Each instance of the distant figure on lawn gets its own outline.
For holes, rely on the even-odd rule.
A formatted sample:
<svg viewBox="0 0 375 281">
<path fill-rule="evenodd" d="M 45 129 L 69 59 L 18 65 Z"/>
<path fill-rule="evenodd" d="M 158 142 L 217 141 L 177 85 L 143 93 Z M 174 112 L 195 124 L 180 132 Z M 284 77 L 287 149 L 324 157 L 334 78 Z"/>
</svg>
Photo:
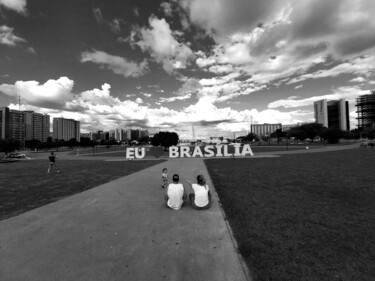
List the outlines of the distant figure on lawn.
<svg viewBox="0 0 375 281">
<path fill-rule="evenodd" d="M 197 184 L 193 183 L 192 184 L 192 188 L 194 192 L 194 193 L 189 194 L 189 198 L 192 206 L 194 209 L 201 210 L 205 210 L 210 208 L 211 204 L 211 194 L 209 188 L 203 175 L 198 175 L 197 178 Z"/>
<path fill-rule="evenodd" d="M 50 156 L 48 157 L 49 159 L 49 165 L 47 173 L 51 173 L 49 172 L 53 169 L 51 168 L 57 169 L 56 167 L 56 160 L 57 156 L 53 153 L 55 152 L 51 152 Z M 57 170 L 56 170 L 56 172 L 60 172 Z"/>
<path fill-rule="evenodd" d="M 164 188 L 166 188 L 168 185 L 168 172 L 167 168 L 163 168 L 162 173 L 162 183 L 161 187 Z"/>
<path fill-rule="evenodd" d="M 174 174 L 172 178 L 173 182 L 173 183 L 169 184 L 166 191 L 165 199 L 168 207 L 175 210 L 180 210 L 183 205 L 184 201 L 187 197 L 183 186 L 179 181 L 179 176 L 178 174 Z"/>
</svg>

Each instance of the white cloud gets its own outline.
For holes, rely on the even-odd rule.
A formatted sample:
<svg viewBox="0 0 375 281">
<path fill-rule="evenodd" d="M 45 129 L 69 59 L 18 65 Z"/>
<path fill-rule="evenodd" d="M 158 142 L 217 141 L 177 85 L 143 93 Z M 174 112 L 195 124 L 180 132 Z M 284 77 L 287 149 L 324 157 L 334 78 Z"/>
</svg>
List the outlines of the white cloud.
<svg viewBox="0 0 375 281">
<path fill-rule="evenodd" d="M 366 79 L 362 77 L 358 77 L 353 79 L 352 79 L 348 82 L 357 82 L 361 83 L 365 81 L 366 81 Z"/>
<path fill-rule="evenodd" d="M 324 99 L 331 100 L 345 99 L 352 102 L 360 95 L 368 94 L 368 90 L 362 90 L 357 86 L 350 87 L 341 87 L 334 89 L 332 94 L 325 95 L 319 96 L 315 96 L 303 99 L 297 99 L 297 97 L 286 99 L 279 100 L 272 102 L 268 104 L 268 108 L 272 109 L 281 107 L 288 108 L 292 108 L 299 107 L 308 106 L 312 107 L 314 102 Z"/>
<path fill-rule="evenodd" d="M 375 58 L 374 56 L 366 55 L 368 56 L 358 57 L 353 59 L 353 60 L 339 64 L 330 69 L 320 70 L 313 73 L 304 74 L 298 77 L 292 79 L 285 84 L 291 84 L 300 82 L 305 80 L 312 79 L 324 78 L 329 77 L 336 77 L 342 74 L 347 74 L 366 75 L 370 75 L 375 72 L 375 66 L 374 62 Z"/>
<path fill-rule="evenodd" d="M 41 113 L 50 114 L 52 118 L 59 117 L 72 118 L 81 122 L 82 131 L 107 130 L 120 126 L 124 128 L 135 127 L 164 128 L 172 130 L 181 128 L 181 124 L 196 124 L 197 131 L 205 137 L 241 130 L 247 130 L 249 123 L 249 117 L 252 116 L 254 122 L 260 123 L 269 122 L 295 123 L 309 118 L 309 113 L 298 110 L 287 112 L 282 112 L 275 109 L 267 109 L 263 111 L 251 110 L 238 111 L 229 107 L 221 108 L 216 107 L 213 100 L 209 97 L 201 97 L 196 103 L 178 111 L 161 106 L 156 108 L 144 104 L 141 98 L 137 98 L 135 101 L 127 100 L 122 101 L 112 96 L 110 91 L 111 86 L 105 82 L 100 89 L 95 89 L 84 91 L 78 94 L 72 94 L 74 82 L 68 78 L 62 77 L 56 80 L 49 80 L 44 84 L 34 81 L 19 81 L 12 85 L 0 84 L 0 91 L 16 99 L 19 93 L 24 101 L 20 110 L 33 110 Z M 161 99 L 160 102 L 171 102 L 175 100 L 182 100 L 191 98 L 191 93 L 170 98 Z M 17 104 L 10 104 L 11 108 L 18 108 Z"/>
<path fill-rule="evenodd" d="M 144 101 L 140 98 L 137 98 L 135 102 L 138 104 L 142 104 L 143 102 Z"/>
<path fill-rule="evenodd" d="M 116 33 L 119 33 L 121 30 L 120 20 L 116 18 L 117 19 L 115 19 L 108 23 L 112 31 Z"/>
<path fill-rule="evenodd" d="M 166 2 L 162 2 L 160 5 L 165 15 L 171 17 L 172 15 L 172 8 L 170 3 Z"/>
<path fill-rule="evenodd" d="M 86 62 L 92 62 L 98 64 L 103 68 L 111 69 L 114 73 L 122 75 L 125 77 L 138 77 L 143 75 L 148 69 L 148 65 L 146 60 L 140 63 L 133 62 L 121 57 L 117 56 L 110 55 L 102 51 L 98 51 L 94 50 L 93 52 L 86 51 L 81 54 L 81 62 L 85 63 Z"/>
<path fill-rule="evenodd" d="M 5 25 L 1 25 L 3 26 L 0 26 L 0 44 L 2 44 L 10 46 L 16 46 L 16 44 L 24 42 L 26 42 L 26 40 L 22 38 L 15 35 L 14 34 L 13 32 L 14 28 L 9 27 Z"/>
<path fill-rule="evenodd" d="M 216 43 L 208 56 L 201 51 L 196 53 L 197 57 L 196 64 L 201 68 L 216 74 L 227 71 L 222 69 L 221 65 L 231 66 L 233 71 L 245 73 L 251 76 L 251 81 L 256 83 L 267 84 L 294 76 L 298 76 L 290 80 L 289 84 L 296 83 L 309 79 L 314 79 L 326 77 L 336 77 L 344 73 L 349 73 L 359 75 L 369 75 L 374 72 L 374 58 L 370 49 L 375 47 L 375 38 L 373 34 L 375 27 L 375 19 L 372 14 L 375 9 L 375 2 L 371 0 L 352 1 L 348 0 L 335 1 L 313 0 L 303 1 L 293 0 L 287 1 L 267 0 L 263 1 L 249 0 L 235 0 L 231 1 L 221 0 L 210 1 L 190 0 L 179 0 L 180 5 L 187 13 L 191 22 L 199 26 L 212 35 Z M 329 70 L 323 69 L 317 70 L 313 73 L 306 73 L 313 68 L 322 67 L 327 58 L 334 62 L 337 66 Z"/>
<path fill-rule="evenodd" d="M 297 85 L 295 88 L 295 89 L 299 89 L 303 88 L 303 87 L 302 83 L 301 85 Z"/>
<path fill-rule="evenodd" d="M 98 8 L 93 8 L 93 10 L 92 11 L 96 21 L 101 25 L 104 21 L 101 10 Z"/>
<path fill-rule="evenodd" d="M 42 107 L 49 106 L 53 108 L 62 108 L 69 101 L 73 99 L 72 89 L 74 84 L 73 81 L 66 77 L 61 77 L 56 80 L 51 79 L 46 82 L 43 85 L 36 81 L 18 81 L 13 85 L 8 84 L 4 84 L 0 85 L 0 91 L 4 93 L 17 99 L 20 94 L 22 103 L 29 104 L 33 106 L 40 106 Z"/>
<path fill-rule="evenodd" d="M 144 51 L 149 51 L 151 55 L 158 63 L 162 63 L 164 70 L 168 73 L 172 73 L 176 69 L 186 68 L 193 56 L 193 52 L 191 50 L 186 44 L 178 42 L 174 37 L 168 23 L 163 19 L 158 19 L 153 16 L 149 18 L 150 29 L 142 28 L 139 31 L 140 40 L 136 44 Z"/>
<path fill-rule="evenodd" d="M 173 102 L 177 100 L 186 100 L 191 98 L 191 93 L 187 93 L 186 95 L 182 95 L 168 98 L 163 98 L 163 97 L 159 99 L 159 103 L 166 102 Z"/>
<path fill-rule="evenodd" d="M 7 8 L 15 11 L 19 13 L 24 14 L 26 13 L 26 0 L 0 0 L 0 5 L 2 5 Z"/>
</svg>

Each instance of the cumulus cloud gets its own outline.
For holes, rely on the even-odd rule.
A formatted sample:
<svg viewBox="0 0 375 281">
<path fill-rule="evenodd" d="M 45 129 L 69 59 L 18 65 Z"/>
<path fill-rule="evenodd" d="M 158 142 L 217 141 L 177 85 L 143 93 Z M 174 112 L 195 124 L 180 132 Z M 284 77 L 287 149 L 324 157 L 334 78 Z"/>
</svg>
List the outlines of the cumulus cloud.
<svg viewBox="0 0 375 281">
<path fill-rule="evenodd" d="M 118 56 L 114 56 L 101 51 L 95 50 L 91 52 L 87 51 L 81 54 L 81 63 L 90 62 L 101 65 L 100 67 L 109 69 L 113 71 L 114 73 L 122 75 L 125 77 L 138 77 L 143 75 L 148 69 L 148 64 L 146 60 L 140 63 L 137 63 Z"/>
<path fill-rule="evenodd" d="M 297 122 L 307 116 L 306 112 L 296 110 L 289 112 L 282 112 L 275 109 L 268 109 L 264 111 L 250 110 L 238 111 L 229 107 L 221 108 L 216 107 L 210 97 L 202 97 L 196 103 L 177 111 L 162 106 L 158 108 L 145 105 L 140 97 L 135 100 L 121 100 L 111 95 L 111 86 L 105 82 L 100 89 L 94 89 L 75 94 L 72 93 L 74 82 L 65 76 L 55 80 L 50 80 L 42 84 L 35 81 L 19 81 L 12 85 L 0 84 L 0 91 L 16 99 L 19 93 L 23 102 L 20 110 L 33 110 L 37 112 L 48 114 L 53 118 L 59 117 L 70 118 L 80 121 L 83 131 L 106 130 L 120 127 L 127 128 L 135 126 L 147 128 L 162 128 L 172 130 L 181 128 L 181 124 L 196 124 L 198 133 L 200 127 L 204 127 L 209 124 L 211 129 L 202 130 L 200 134 L 205 137 L 236 131 L 240 129 L 247 130 L 249 123 L 249 116 L 252 116 L 254 122 L 272 122 L 282 122 L 290 123 Z M 191 94 L 181 95 L 169 99 L 162 99 L 163 102 L 170 102 L 174 99 L 181 100 L 190 98 Z M 10 104 L 10 108 L 18 108 L 18 104 Z M 230 126 L 224 124 L 234 124 Z"/>
<path fill-rule="evenodd" d="M 24 14 L 26 13 L 26 0 L 0 0 L 0 4 L 8 9 L 13 10 L 19 13 Z"/>
<path fill-rule="evenodd" d="M 369 55 L 371 48 L 375 48 L 375 37 L 372 32 L 375 28 L 375 19 L 372 14 L 375 9 L 375 2 L 371 0 L 361 0 L 357 1 L 343 0 L 326 1 L 322 0 L 311 0 L 301 1 L 295 0 L 285 1 L 269 0 L 265 1 L 245 0 L 226 1 L 222 0 L 211 1 L 189 0 L 179 0 L 180 6 L 185 10 L 189 17 L 189 21 L 210 33 L 216 42 L 210 53 L 196 52 L 197 57 L 196 64 L 201 68 L 214 74 L 227 73 L 234 71 L 245 73 L 251 76 L 252 82 L 264 84 L 274 83 L 293 76 L 298 76 L 288 82 L 290 84 L 313 78 L 334 77 L 344 73 L 350 73 L 361 75 L 374 72 L 374 57 Z M 337 68 L 327 71 L 324 65 L 328 58 L 336 62 Z M 316 69 L 323 68 L 313 73 L 308 73 L 312 68 Z"/>
<path fill-rule="evenodd" d="M 13 85 L 8 84 L 4 84 L 0 85 L 0 91 L 9 96 L 16 98 L 20 95 L 22 101 L 33 106 L 49 107 L 54 108 L 60 108 L 64 107 L 67 102 L 73 99 L 72 89 L 74 84 L 73 81 L 66 77 L 61 77 L 56 80 L 51 79 L 46 82 L 43 85 L 36 81 L 18 81 Z"/>
<path fill-rule="evenodd" d="M 357 82 L 361 83 L 365 81 L 366 81 L 366 79 L 362 77 L 357 77 L 352 79 L 348 82 Z"/>
<path fill-rule="evenodd" d="M 159 19 L 153 16 L 149 18 L 150 29 L 144 28 L 139 29 L 140 40 L 135 43 L 137 45 L 144 51 L 148 51 L 155 60 L 163 65 L 164 70 L 168 73 L 172 73 L 176 69 L 183 69 L 188 65 L 193 57 L 193 53 L 189 47 L 185 43 L 180 43 L 175 39 L 168 23 L 163 19 Z"/>
<path fill-rule="evenodd" d="M 14 34 L 13 32 L 14 28 L 9 27 L 5 25 L 1 25 L 3 26 L 0 26 L 0 44 L 2 44 L 10 46 L 15 46 L 19 43 L 27 42 L 26 41 L 26 40 L 22 38 L 15 35 Z"/>
</svg>

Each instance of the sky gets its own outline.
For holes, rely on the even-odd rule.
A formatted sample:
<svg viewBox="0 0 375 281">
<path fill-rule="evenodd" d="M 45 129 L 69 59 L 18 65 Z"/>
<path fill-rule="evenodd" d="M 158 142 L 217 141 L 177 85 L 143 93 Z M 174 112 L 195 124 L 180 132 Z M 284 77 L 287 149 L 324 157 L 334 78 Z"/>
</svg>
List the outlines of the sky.
<svg viewBox="0 0 375 281">
<path fill-rule="evenodd" d="M 375 89 L 375 1 L 371 0 L 261 0 L 172 0 L 166 1 L 122 0 L 0 0 L 0 106 L 49 114 L 52 118 L 63 117 L 80 121 L 82 133 L 100 130 L 139 128 L 147 129 L 152 133 L 160 131 L 175 131 L 183 139 L 191 139 L 193 125 L 196 138 L 240 136 L 250 131 L 250 124 L 272 123 L 293 124 L 301 122 L 314 122 L 313 102 L 322 99 L 334 100 L 343 99 L 349 101 L 351 130 L 356 127 L 355 98 Z"/>
</svg>

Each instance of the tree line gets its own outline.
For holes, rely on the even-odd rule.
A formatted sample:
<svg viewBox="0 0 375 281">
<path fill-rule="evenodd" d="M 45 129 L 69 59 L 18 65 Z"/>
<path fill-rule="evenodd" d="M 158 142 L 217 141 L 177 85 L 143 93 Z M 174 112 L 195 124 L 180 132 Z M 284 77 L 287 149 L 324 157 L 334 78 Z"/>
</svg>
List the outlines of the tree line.
<svg viewBox="0 0 375 281">
<path fill-rule="evenodd" d="M 363 130 L 355 129 L 348 131 L 344 131 L 337 128 L 325 128 L 322 124 L 314 123 L 308 123 L 296 126 L 284 131 L 279 129 L 272 133 L 268 136 L 261 137 L 255 134 L 251 133 L 246 136 L 243 140 L 250 141 L 268 141 L 272 138 L 277 140 L 279 142 L 283 140 L 289 140 L 294 139 L 298 141 L 306 141 L 306 140 L 314 142 L 318 137 L 319 141 L 323 141 L 332 144 L 338 143 L 340 139 L 358 139 L 362 138 L 373 139 L 375 138 L 375 128 L 368 127 Z"/>
</svg>

